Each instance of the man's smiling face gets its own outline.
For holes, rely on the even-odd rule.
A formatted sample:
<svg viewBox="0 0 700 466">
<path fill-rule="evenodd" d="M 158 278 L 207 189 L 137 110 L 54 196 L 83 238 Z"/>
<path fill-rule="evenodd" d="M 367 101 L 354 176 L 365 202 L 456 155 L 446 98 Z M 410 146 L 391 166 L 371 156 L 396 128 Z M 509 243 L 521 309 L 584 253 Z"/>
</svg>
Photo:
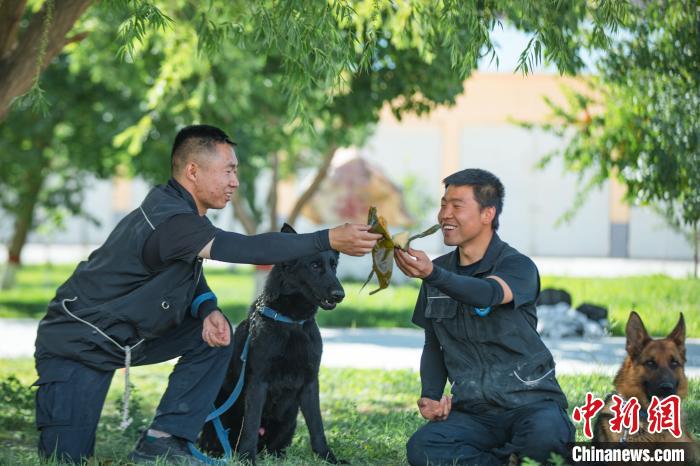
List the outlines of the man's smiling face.
<svg viewBox="0 0 700 466">
<path fill-rule="evenodd" d="M 479 236 L 486 229 L 490 230 L 493 216 L 489 211 L 496 211 L 493 207 L 482 209 L 474 196 L 473 187 L 468 185 L 458 186 L 451 185 L 446 188 L 445 193 L 441 200 L 441 206 L 438 216 L 438 221 L 441 226 L 445 245 L 452 246 L 460 246 Z"/>
<path fill-rule="evenodd" d="M 215 152 L 209 155 L 200 163 L 199 168 L 200 177 L 197 180 L 195 189 L 196 197 L 205 209 L 223 209 L 230 200 L 233 193 L 238 187 L 239 183 L 237 175 L 238 165 L 238 161 L 234 149 L 228 144 L 220 143 L 215 146 Z"/>
</svg>

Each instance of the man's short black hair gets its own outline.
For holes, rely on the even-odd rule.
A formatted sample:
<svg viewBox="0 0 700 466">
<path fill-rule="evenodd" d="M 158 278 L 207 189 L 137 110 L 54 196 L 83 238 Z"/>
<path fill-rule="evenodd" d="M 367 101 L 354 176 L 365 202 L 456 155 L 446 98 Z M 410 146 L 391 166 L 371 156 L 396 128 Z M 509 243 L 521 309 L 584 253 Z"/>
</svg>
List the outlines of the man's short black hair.
<svg viewBox="0 0 700 466">
<path fill-rule="evenodd" d="M 210 125 L 190 125 L 181 129 L 176 136 L 171 153 L 171 168 L 173 174 L 179 172 L 189 159 L 191 155 L 200 153 L 213 151 L 216 144 L 224 143 L 235 147 L 236 143 L 230 139 L 228 135 L 221 129 Z"/>
<path fill-rule="evenodd" d="M 446 177 L 443 181 L 446 190 L 449 185 L 460 186 L 468 185 L 473 187 L 474 196 L 481 209 L 491 207 L 495 207 L 496 212 L 492 224 L 493 230 L 496 231 L 499 226 L 499 216 L 502 211 L 505 192 L 504 187 L 500 180 L 495 175 L 488 171 L 481 169 L 470 168 L 462 170 Z"/>
</svg>

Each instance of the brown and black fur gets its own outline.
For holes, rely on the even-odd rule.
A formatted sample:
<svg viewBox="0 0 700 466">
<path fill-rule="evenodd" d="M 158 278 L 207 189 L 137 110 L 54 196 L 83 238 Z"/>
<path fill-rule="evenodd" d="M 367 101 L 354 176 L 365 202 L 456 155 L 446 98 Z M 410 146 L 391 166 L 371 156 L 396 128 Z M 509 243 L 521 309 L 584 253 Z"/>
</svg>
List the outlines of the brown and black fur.
<svg viewBox="0 0 700 466">
<path fill-rule="evenodd" d="M 683 401 L 688 393 L 688 382 L 684 370 L 686 359 L 684 318 L 681 313 L 678 323 L 668 336 L 662 339 L 651 339 L 639 315 L 633 311 L 630 315 L 626 328 L 626 347 L 627 355 L 614 380 L 615 392 L 625 400 L 635 397 L 640 403 L 640 413 L 646 412 L 653 395 L 661 399 L 671 395 L 678 395 Z M 683 442 L 691 445 L 692 453 L 697 460 L 697 447 L 688 429 L 682 412 L 681 426 L 682 432 L 681 438 L 676 438 L 667 430 L 653 434 L 648 433 L 648 421 L 640 417 L 640 427 L 638 433 L 627 436 L 626 443 L 647 442 Z M 609 420 L 614 416 L 611 410 L 612 400 L 609 396 L 605 405 L 597 419 L 594 429 L 594 443 L 620 443 L 625 432 L 617 433 L 610 430 Z"/>
</svg>

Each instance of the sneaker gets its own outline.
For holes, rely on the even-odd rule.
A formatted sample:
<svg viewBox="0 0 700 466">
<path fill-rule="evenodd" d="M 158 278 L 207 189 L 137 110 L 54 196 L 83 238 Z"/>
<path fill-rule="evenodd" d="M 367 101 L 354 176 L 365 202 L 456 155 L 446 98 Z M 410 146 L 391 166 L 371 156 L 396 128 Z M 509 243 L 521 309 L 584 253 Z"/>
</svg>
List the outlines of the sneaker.
<svg viewBox="0 0 700 466">
<path fill-rule="evenodd" d="M 138 464 L 155 462 L 159 460 L 164 464 L 169 464 L 171 463 L 197 466 L 206 464 L 193 457 L 187 445 L 187 441 L 178 437 L 172 436 L 159 438 L 148 436 L 146 429 L 140 437 L 134 450 L 128 455 L 128 459 L 133 462 Z"/>
</svg>

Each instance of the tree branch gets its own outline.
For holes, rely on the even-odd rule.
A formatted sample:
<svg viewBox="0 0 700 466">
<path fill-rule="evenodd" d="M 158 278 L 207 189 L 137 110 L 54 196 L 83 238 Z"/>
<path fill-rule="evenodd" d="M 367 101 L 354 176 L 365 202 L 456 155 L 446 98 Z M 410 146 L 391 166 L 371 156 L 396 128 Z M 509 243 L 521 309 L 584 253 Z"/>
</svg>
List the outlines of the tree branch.
<svg viewBox="0 0 700 466">
<path fill-rule="evenodd" d="M 271 154 L 271 163 L 272 177 L 268 197 L 268 201 L 270 209 L 270 216 L 269 231 L 278 231 L 277 222 L 277 201 L 279 177 L 279 155 L 276 151 Z"/>
<path fill-rule="evenodd" d="M 311 184 L 302 194 L 297 200 L 286 222 L 292 226 L 293 226 L 303 208 L 310 199 L 315 195 L 324 179 L 327 177 L 330 166 L 334 156 L 338 148 L 336 145 L 332 145 L 324 155 L 322 162 Z"/>
<path fill-rule="evenodd" d="M 89 32 L 85 31 L 83 32 L 82 32 L 66 38 L 64 46 L 73 43 L 78 43 L 83 41 L 89 34 Z"/>
<path fill-rule="evenodd" d="M 94 0 L 61 0 L 56 2 L 51 22 L 48 27 L 48 40 L 41 64 L 37 63 L 40 57 L 42 36 L 47 10 L 46 2 L 39 12 L 33 16 L 27 29 L 22 32 L 10 54 L 0 58 L 0 121 L 5 119 L 13 99 L 26 93 L 32 86 L 36 77 L 64 47 L 67 42 L 66 35 L 80 17 Z"/>
<path fill-rule="evenodd" d="M 26 6 L 27 0 L 2 0 L 2 7 L 3 13 L 0 14 L 0 59 L 8 55 L 15 46 L 17 33 L 18 32 L 22 16 Z"/>
<path fill-rule="evenodd" d="M 692 226 L 693 232 L 693 251 L 694 251 L 693 255 L 694 261 L 694 271 L 693 275 L 696 280 L 698 277 L 698 268 L 700 260 L 700 228 L 699 230 L 700 223 L 696 220 Z"/>
</svg>

